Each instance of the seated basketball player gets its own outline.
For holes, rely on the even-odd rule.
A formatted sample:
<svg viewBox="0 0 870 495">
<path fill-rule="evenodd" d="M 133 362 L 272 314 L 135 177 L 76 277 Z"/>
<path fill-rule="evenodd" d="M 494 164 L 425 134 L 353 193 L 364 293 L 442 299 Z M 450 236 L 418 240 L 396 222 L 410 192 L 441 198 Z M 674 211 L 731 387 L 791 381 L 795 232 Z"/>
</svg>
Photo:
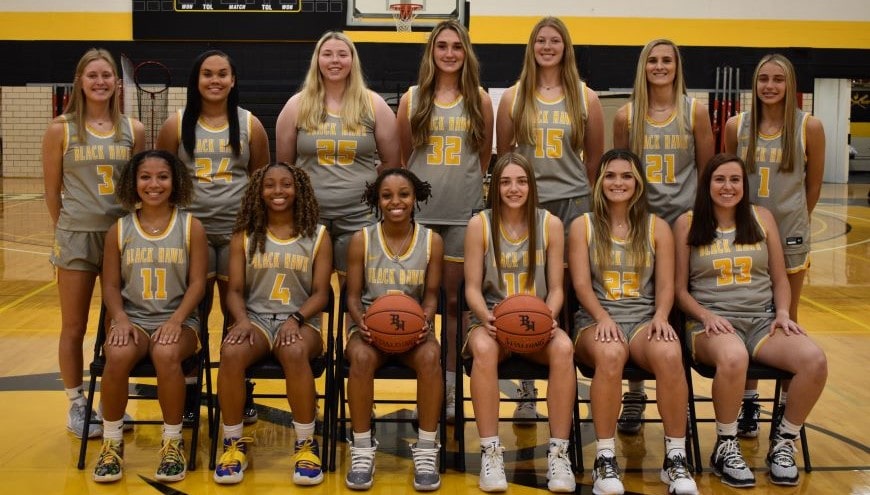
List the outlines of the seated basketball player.
<svg viewBox="0 0 870 495">
<path fill-rule="evenodd" d="M 187 468 L 182 439 L 182 418 L 185 396 L 185 381 L 181 363 L 199 349 L 197 306 L 205 293 L 207 249 L 206 235 L 201 223 L 189 213 L 180 211 L 177 207 L 189 204 L 192 194 L 192 182 L 182 162 L 168 152 L 152 150 L 137 153 L 124 168 L 118 181 L 117 196 L 119 202 L 129 213 L 109 229 L 106 235 L 102 276 L 103 300 L 111 321 L 104 346 L 106 364 L 102 378 L 103 444 L 93 475 L 96 482 L 108 482 L 120 479 L 123 473 L 124 442 L 122 437 L 123 417 L 128 396 L 129 372 L 143 357 L 150 356 L 157 373 L 158 398 L 164 421 L 160 454 L 161 460 L 155 475 L 157 480 L 171 482 L 185 478 Z"/>
<path fill-rule="evenodd" d="M 293 482 L 298 485 L 315 485 L 323 481 L 318 441 L 313 438 L 315 427 L 315 383 L 309 361 L 323 353 L 321 330 L 321 313 L 328 300 L 332 265 L 332 245 L 324 227 L 318 223 L 318 207 L 308 175 L 301 169 L 282 163 L 272 163 L 254 173 L 245 192 L 230 244 L 229 288 L 226 304 L 235 324 L 228 330 L 221 347 L 221 358 L 217 384 L 219 401 L 223 416 L 223 451 L 213 476 L 214 480 L 222 485 L 242 482 L 251 438 L 243 435 L 243 412 L 245 401 L 245 369 L 270 353 L 280 362 L 285 374 L 287 399 L 291 408 L 296 439 L 293 458 Z"/>
<path fill-rule="evenodd" d="M 550 492 L 574 492 L 576 484 L 568 456 L 568 439 L 571 429 L 572 409 L 576 396 L 576 375 L 572 359 L 573 350 L 569 336 L 554 322 L 564 301 L 563 278 L 564 235 L 561 221 L 545 210 L 536 207 L 538 201 L 534 174 L 528 161 L 521 155 L 509 151 L 501 156 L 494 166 L 489 196 L 493 206 L 473 217 L 469 223 L 465 241 L 465 294 L 471 313 L 471 322 L 463 353 L 473 358 L 471 393 L 481 444 L 482 457 L 479 486 L 484 492 L 505 491 L 507 486 L 498 431 L 499 392 L 497 371 L 498 363 L 509 356 L 509 352 L 498 344 L 492 308 L 508 296 L 519 293 L 531 294 L 545 300 L 554 315 L 552 337 L 543 350 L 521 355 L 528 360 L 549 366 L 547 401 L 550 430 L 547 479 Z"/>
<path fill-rule="evenodd" d="M 682 215 L 675 225 L 676 267 L 675 288 L 678 305 L 687 314 L 686 336 L 695 360 L 717 367 L 712 389 L 716 419 L 717 441 L 711 456 L 712 469 L 726 485 L 738 487 L 754 486 L 756 478 L 743 459 L 736 435 L 747 367 L 750 359 L 794 373 L 783 418 L 774 435 L 766 458 L 771 483 L 796 486 L 799 480 L 794 442 L 807 416 L 822 392 L 827 378 L 826 355 L 789 316 L 790 292 L 783 251 L 776 224 L 770 210 L 749 203 L 747 173 L 744 162 L 735 155 L 720 154 L 713 157 L 702 174 L 693 211 Z"/>
<path fill-rule="evenodd" d="M 688 396 L 679 337 L 667 320 L 673 303 L 674 257 L 673 237 L 666 221 L 648 212 L 645 186 L 639 157 L 627 150 L 611 150 L 603 155 L 592 194 L 592 212 L 584 214 L 572 223 L 569 234 L 569 267 L 574 287 L 581 306 L 576 315 L 575 355 L 581 361 L 596 369 L 591 387 L 592 414 L 597 440 L 597 451 L 593 475 L 595 493 L 620 494 L 624 491 L 615 454 L 615 433 L 620 404 L 622 370 L 629 357 L 640 366 L 656 374 L 657 388 L 657 404 L 665 432 L 665 459 L 660 478 L 669 485 L 669 494 L 698 494 L 686 457 L 686 417 Z"/>
<path fill-rule="evenodd" d="M 435 490 L 441 485 L 436 461 L 440 447 L 435 441 L 444 385 L 440 360 L 440 347 L 431 328 L 436 309 L 441 277 L 443 246 L 441 236 L 414 221 L 414 211 L 420 202 L 430 198 L 430 186 L 405 169 L 394 168 L 384 170 L 373 183 L 367 184 L 364 199 L 370 209 L 376 210 L 380 221 L 353 234 L 348 251 L 347 296 L 348 311 L 354 323 L 348 332 L 345 356 L 350 366 L 347 388 L 353 434 L 346 484 L 351 489 L 369 489 L 373 481 L 375 454 L 378 443 L 371 435 L 371 417 L 373 401 L 374 372 L 392 357 L 374 347 L 370 333 L 364 322 L 365 311 L 374 300 L 384 294 L 400 292 L 411 296 L 421 304 L 428 323 L 420 334 L 417 345 L 409 351 L 393 356 L 416 371 L 419 430 L 417 443 L 411 447 L 414 464 L 414 488 L 421 491 Z"/>
</svg>

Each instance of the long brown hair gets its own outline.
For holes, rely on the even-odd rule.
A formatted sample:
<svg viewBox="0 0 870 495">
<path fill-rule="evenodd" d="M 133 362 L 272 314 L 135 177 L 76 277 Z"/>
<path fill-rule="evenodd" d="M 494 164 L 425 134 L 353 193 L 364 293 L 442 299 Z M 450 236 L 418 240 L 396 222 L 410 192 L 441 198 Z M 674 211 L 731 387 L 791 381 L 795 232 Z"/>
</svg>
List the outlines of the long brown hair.
<svg viewBox="0 0 870 495">
<path fill-rule="evenodd" d="M 492 177 L 490 184 L 489 197 L 491 201 L 491 208 L 490 229 L 495 262 L 501 280 L 501 256 L 500 247 L 502 204 L 500 192 L 500 181 L 505 168 L 513 163 L 523 169 L 527 176 L 529 188 L 527 197 L 525 213 L 528 231 L 527 237 L 528 241 L 528 269 L 525 289 L 530 289 L 534 284 L 537 259 L 535 255 L 537 239 L 537 215 L 538 197 L 534 171 L 528 160 L 523 156 L 514 152 L 509 152 L 502 155 L 493 166 Z"/>
<path fill-rule="evenodd" d="M 86 129 L 86 115 L 87 100 L 84 95 L 82 81 L 86 67 L 92 62 L 98 60 L 104 60 L 110 65 L 115 76 L 116 82 L 112 89 L 113 93 L 109 103 L 109 109 L 114 131 L 114 140 L 118 141 L 122 138 L 120 103 L 120 93 L 118 85 L 120 80 L 119 72 L 115 60 L 109 51 L 101 48 L 91 48 L 80 58 L 75 70 L 73 85 L 70 97 L 64 110 L 63 119 L 74 122 L 77 130 L 76 139 L 79 143 L 85 143 L 87 138 Z"/>
<path fill-rule="evenodd" d="M 755 155 L 758 135 L 762 118 L 763 106 L 757 91 L 759 74 L 762 66 L 770 62 L 775 64 L 784 70 L 786 81 L 786 93 L 784 99 L 784 108 L 783 125 L 781 131 L 781 138 L 782 158 L 778 170 L 784 172 L 793 172 L 796 152 L 796 146 L 799 141 L 795 139 L 795 115 L 797 110 L 796 77 L 793 65 L 786 57 L 780 54 L 775 53 L 764 56 L 759 62 L 753 75 L 752 98 L 753 104 L 749 113 L 750 125 L 745 163 L 750 173 L 754 173 L 756 168 Z"/>
</svg>

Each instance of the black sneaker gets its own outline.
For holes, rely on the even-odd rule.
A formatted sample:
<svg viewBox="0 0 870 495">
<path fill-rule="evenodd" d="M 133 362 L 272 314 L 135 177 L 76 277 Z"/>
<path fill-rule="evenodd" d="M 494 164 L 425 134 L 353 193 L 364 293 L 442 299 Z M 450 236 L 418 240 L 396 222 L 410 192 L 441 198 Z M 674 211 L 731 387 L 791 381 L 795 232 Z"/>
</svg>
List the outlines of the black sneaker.
<svg viewBox="0 0 870 495">
<path fill-rule="evenodd" d="M 255 384 L 249 380 L 245 380 L 246 392 L 246 397 L 243 412 L 243 424 L 249 425 L 258 422 L 258 412 L 255 404 L 253 400 L 253 391 Z"/>
<path fill-rule="evenodd" d="M 770 449 L 766 458 L 766 462 L 770 469 L 769 476 L 772 483 L 782 485 L 794 486 L 798 484 L 799 480 L 798 469 L 795 460 L 796 449 L 794 443 L 796 437 L 792 435 L 778 434 L 771 440 Z"/>
<path fill-rule="evenodd" d="M 713 452 L 711 455 L 710 463 L 714 473 L 721 478 L 724 484 L 734 487 L 751 487 L 755 485 L 755 477 L 743 458 L 739 442 L 735 437 L 730 436 L 728 437 L 719 437 Z"/>
<path fill-rule="evenodd" d="M 640 430 L 642 426 L 642 420 L 646 405 L 647 395 L 641 392 L 634 392 L 628 391 L 623 394 L 623 402 L 622 411 L 617 423 L 617 428 L 620 433 L 627 434 L 637 434 Z"/>
<path fill-rule="evenodd" d="M 777 404 L 774 408 L 771 425 L 771 439 L 775 436 L 784 417 L 785 408 L 785 404 Z"/>
<path fill-rule="evenodd" d="M 751 399 L 743 399 L 742 406 L 738 418 L 738 431 L 737 436 L 741 438 L 757 438 L 759 429 L 758 422 L 760 415 L 760 407 L 757 401 L 759 396 L 756 393 Z"/>
</svg>

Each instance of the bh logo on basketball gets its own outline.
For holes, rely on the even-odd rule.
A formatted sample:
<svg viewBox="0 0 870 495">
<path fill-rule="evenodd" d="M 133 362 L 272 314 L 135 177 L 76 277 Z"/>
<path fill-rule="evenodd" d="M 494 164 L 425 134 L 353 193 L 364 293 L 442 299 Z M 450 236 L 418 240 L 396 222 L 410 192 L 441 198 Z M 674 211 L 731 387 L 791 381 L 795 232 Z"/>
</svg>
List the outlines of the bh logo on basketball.
<svg viewBox="0 0 870 495">
<path fill-rule="evenodd" d="M 400 332 L 405 332 L 405 321 L 396 313 L 390 313 L 390 323 L 395 331 Z"/>
<path fill-rule="evenodd" d="M 531 319 L 529 315 L 525 314 L 521 314 L 517 316 L 519 316 L 520 320 L 520 325 L 523 326 L 526 332 L 535 332 L 535 322 Z"/>
</svg>

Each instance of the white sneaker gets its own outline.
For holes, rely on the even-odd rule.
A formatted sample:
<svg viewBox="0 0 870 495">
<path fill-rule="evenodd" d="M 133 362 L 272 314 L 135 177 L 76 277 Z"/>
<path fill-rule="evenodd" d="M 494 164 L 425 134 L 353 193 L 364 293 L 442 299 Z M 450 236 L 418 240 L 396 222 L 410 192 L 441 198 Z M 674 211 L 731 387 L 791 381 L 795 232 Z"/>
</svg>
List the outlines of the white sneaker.
<svg viewBox="0 0 870 495">
<path fill-rule="evenodd" d="M 456 409 L 455 398 L 455 384 L 446 384 L 446 399 L 445 403 L 446 413 L 446 417 L 447 423 L 452 424 L 455 422 Z"/>
<path fill-rule="evenodd" d="M 437 462 L 438 455 L 440 451 L 440 445 L 437 445 L 433 448 L 418 448 L 415 444 L 410 446 L 411 451 L 414 464 L 414 480 L 413 485 L 416 491 L 432 491 L 436 490 L 440 487 L 441 483 L 440 475 L 438 471 Z"/>
<path fill-rule="evenodd" d="M 535 388 L 528 392 L 525 391 L 525 387 L 517 388 L 517 398 L 523 401 L 518 402 L 515 410 L 513 414 L 513 419 L 524 419 L 533 420 L 539 418 L 536 409 L 537 389 Z M 535 424 L 531 421 L 529 422 L 518 422 L 518 424 Z"/>
<path fill-rule="evenodd" d="M 698 488 L 691 474 L 692 469 L 683 455 L 676 455 L 673 457 L 666 457 L 660 475 L 661 481 L 669 486 L 668 493 L 678 495 L 698 495 Z"/>
<path fill-rule="evenodd" d="M 548 470 L 547 475 L 549 491 L 559 493 L 573 493 L 576 488 L 576 482 L 569 458 L 568 459 L 567 445 L 556 447 L 551 445 L 548 454 Z"/>
<path fill-rule="evenodd" d="M 624 495 L 624 487 L 620 479 L 620 474 L 618 464 L 616 458 L 600 455 L 596 459 L 592 473 L 593 481 L 593 495 Z"/>
<path fill-rule="evenodd" d="M 347 473 L 345 481 L 348 488 L 356 490 L 367 490 L 373 485 L 373 476 L 375 469 L 374 459 L 378 444 L 376 440 L 372 438 L 372 447 L 365 448 L 361 447 L 354 447 L 351 441 L 350 446 L 350 468 Z"/>
<path fill-rule="evenodd" d="M 94 411 L 86 411 L 86 405 L 71 402 L 68 414 L 67 430 L 74 434 L 78 438 L 82 438 L 83 433 L 86 421 L 98 421 L 97 417 Z M 98 422 L 89 425 L 88 432 L 88 438 L 96 438 L 102 436 L 102 424 Z"/>
<path fill-rule="evenodd" d="M 507 483 L 504 468 L 503 454 L 504 448 L 494 443 L 486 446 L 482 449 L 479 486 L 482 491 L 487 492 L 503 492 L 507 490 Z"/>
</svg>

